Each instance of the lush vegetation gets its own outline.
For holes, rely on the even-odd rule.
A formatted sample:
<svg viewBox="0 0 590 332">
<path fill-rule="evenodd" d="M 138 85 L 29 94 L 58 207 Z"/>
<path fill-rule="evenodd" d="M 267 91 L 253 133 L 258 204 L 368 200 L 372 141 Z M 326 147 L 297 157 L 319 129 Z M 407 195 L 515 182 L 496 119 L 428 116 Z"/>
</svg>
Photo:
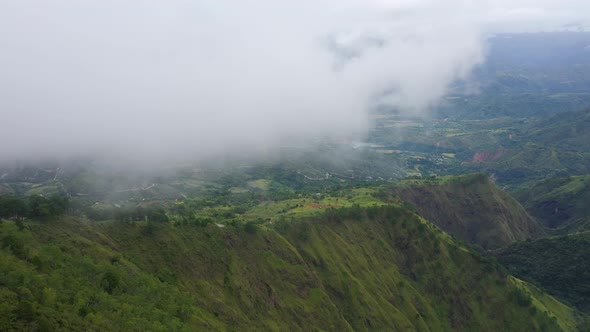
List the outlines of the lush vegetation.
<svg viewBox="0 0 590 332">
<path fill-rule="evenodd" d="M 33 195 L 25 198 L 9 195 L 2 195 L 0 198 L 0 218 L 13 219 L 18 220 L 25 217 L 30 218 L 46 220 L 46 219 L 55 218 L 64 214 L 68 208 L 69 202 L 68 198 L 60 195 L 53 195 L 48 198 L 38 195 Z"/>
<path fill-rule="evenodd" d="M 498 260 L 517 276 L 533 282 L 541 286 L 559 298 L 586 312 L 590 312 L 590 232 L 586 232 L 564 236 L 547 238 L 515 244 L 497 253 Z"/>
<path fill-rule="evenodd" d="M 383 190 L 380 194 L 389 196 L 389 200 L 409 203 L 420 215 L 436 224 L 440 228 L 464 241 L 485 249 L 495 249 L 506 246 L 517 241 L 522 241 L 541 234 L 542 230 L 518 202 L 505 192 L 499 189 L 486 174 L 478 173 L 451 177 L 438 177 L 427 179 L 409 179 L 398 182 L 387 190 Z"/>
<path fill-rule="evenodd" d="M 89 223 L 70 218 L 45 222 L 27 221 L 20 230 L 13 222 L 5 221 L 0 226 L 2 248 L 0 252 L 0 330 L 192 330 L 199 329 L 222 330 L 410 330 L 435 331 L 467 330 L 540 331 L 575 330 L 577 322 L 574 312 L 549 296 L 504 274 L 497 264 L 457 244 L 444 233 L 406 209 L 390 205 L 370 208 L 353 207 L 329 210 L 321 215 L 298 218 L 265 226 L 235 222 L 222 227 L 211 224 L 204 227 L 172 223 L 118 222 Z"/>
<path fill-rule="evenodd" d="M 578 231 L 590 230 L 590 182 L 590 176 L 571 176 L 565 177 L 553 178 L 538 182 L 533 183 L 515 192 L 515 196 L 520 200 L 530 213 L 552 230 L 555 233 L 572 233 Z"/>
</svg>

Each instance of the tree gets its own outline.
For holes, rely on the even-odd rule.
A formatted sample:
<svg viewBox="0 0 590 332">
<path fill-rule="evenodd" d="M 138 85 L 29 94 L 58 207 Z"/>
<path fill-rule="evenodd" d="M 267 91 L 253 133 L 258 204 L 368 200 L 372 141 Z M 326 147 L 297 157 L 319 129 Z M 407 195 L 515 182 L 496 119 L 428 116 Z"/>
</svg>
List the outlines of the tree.
<svg viewBox="0 0 590 332">
<path fill-rule="evenodd" d="M 49 201 L 52 216 L 57 216 L 65 214 L 69 205 L 69 200 L 66 196 L 58 195 L 57 194 L 51 196 L 48 201 Z"/>
<path fill-rule="evenodd" d="M 28 213 L 31 218 L 45 219 L 54 218 L 58 216 L 63 215 L 66 211 L 69 204 L 68 198 L 63 196 L 57 195 L 52 195 L 49 199 L 39 195 L 33 195 L 29 197 L 28 204 Z"/>
<path fill-rule="evenodd" d="M 149 210 L 148 213 L 148 217 L 151 221 L 158 222 L 168 222 L 169 220 L 168 216 L 166 215 L 166 211 L 161 207 L 157 207 L 159 208 L 154 208 Z"/>
<path fill-rule="evenodd" d="M 52 210 L 49 201 L 45 198 L 39 195 L 33 195 L 29 197 L 29 209 L 28 213 L 31 218 L 46 219 L 50 218 L 52 215 Z"/>
<path fill-rule="evenodd" d="M 15 196 L 8 195 L 4 196 L 0 196 L 0 218 L 13 218 L 17 219 L 27 214 L 27 206 L 26 202 L 22 199 Z"/>
</svg>

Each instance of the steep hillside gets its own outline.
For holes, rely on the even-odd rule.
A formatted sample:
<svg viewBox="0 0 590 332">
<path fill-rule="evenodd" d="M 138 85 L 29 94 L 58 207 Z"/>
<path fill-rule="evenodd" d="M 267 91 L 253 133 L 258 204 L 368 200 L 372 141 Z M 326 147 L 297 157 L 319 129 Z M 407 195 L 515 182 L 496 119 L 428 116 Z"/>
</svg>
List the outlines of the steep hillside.
<svg viewBox="0 0 590 332">
<path fill-rule="evenodd" d="M 515 192 L 514 195 L 525 207 L 529 212 L 548 227 L 553 229 L 558 233 L 568 233 L 579 231 L 590 230 L 590 192 L 590 176 L 577 176 L 554 178 L 538 182 Z"/>
<path fill-rule="evenodd" d="M 478 245 L 485 249 L 493 249 L 505 246 L 517 241 L 521 241 L 539 234 L 541 229 L 516 200 L 496 186 L 487 175 L 477 173 L 469 175 L 421 180 L 405 180 L 391 189 L 392 200 L 398 198 L 411 204 L 419 214 L 445 231 L 467 242 Z"/>
<path fill-rule="evenodd" d="M 362 208 L 355 207 L 329 210 L 321 216 L 278 222 L 268 226 L 234 223 L 222 227 L 212 224 L 204 227 L 169 224 L 108 222 L 91 223 L 70 219 L 42 223 L 34 222 L 16 223 L 5 220 L 0 226 L 0 330 L 250 330 L 297 330 L 484 331 L 547 331 L 574 330 L 576 323 L 573 311 L 540 291 L 502 273 L 494 264 L 475 253 L 457 245 L 451 238 L 406 209 L 393 206 Z"/>
<path fill-rule="evenodd" d="M 585 232 L 565 236 L 546 238 L 537 240 L 518 243 L 500 251 L 497 255 L 499 261 L 509 268 L 516 276 L 529 280 L 541 285 L 552 294 L 586 312 L 590 312 L 590 232 Z"/>
</svg>

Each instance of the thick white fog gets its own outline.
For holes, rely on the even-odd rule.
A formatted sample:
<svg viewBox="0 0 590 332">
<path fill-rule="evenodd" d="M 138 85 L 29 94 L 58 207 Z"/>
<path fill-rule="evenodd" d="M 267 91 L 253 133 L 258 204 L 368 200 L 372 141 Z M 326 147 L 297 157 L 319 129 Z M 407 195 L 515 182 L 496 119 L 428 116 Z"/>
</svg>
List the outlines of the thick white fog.
<svg viewBox="0 0 590 332">
<path fill-rule="evenodd" d="M 565 27 L 584 28 L 590 15 L 590 5 L 585 1 L 333 0 L 280 1 L 276 0 L 177 0 L 155 1 L 107 0 L 1 0 L 0 5 L 0 159 L 92 154 L 151 160 L 162 158 L 197 158 L 240 150 L 264 150 L 286 142 L 319 136 L 342 138 L 361 137 L 368 127 L 368 110 L 377 103 L 386 103 L 404 112 L 424 114 L 444 95 L 451 81 L 468 78 L 472 68 L 485 60 L 485 37 L 493 32 L 555 30 Z"/>
</svg>

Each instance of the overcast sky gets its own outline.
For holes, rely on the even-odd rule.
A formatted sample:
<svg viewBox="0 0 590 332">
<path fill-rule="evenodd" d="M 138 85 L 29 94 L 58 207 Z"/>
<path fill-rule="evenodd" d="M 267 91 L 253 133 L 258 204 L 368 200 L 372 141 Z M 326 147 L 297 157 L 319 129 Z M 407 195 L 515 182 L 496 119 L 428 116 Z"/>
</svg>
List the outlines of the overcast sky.
<svg viewBox="0 0 590 332">
<path fill-rule="evenodd" d="M 361 137 L 367 127 L 367 111 L 378 98 L 407 112 L 424 113 L 444 94 L 450 82 L 467 77 L 474 66 L 485 61 L 485 36 L 495 32 L 548 31 L 589 26 L 590 1 L 563 1 L 355 0 L 239 0 L 142 0 L 0 0 L 0 159 L 103 153 L 134 158 L 198 157 L 221 151 L 230 153 L 234 149 L 267 149 L 288 140 L 322 135 L 347 138 Z"/>
</svg>

